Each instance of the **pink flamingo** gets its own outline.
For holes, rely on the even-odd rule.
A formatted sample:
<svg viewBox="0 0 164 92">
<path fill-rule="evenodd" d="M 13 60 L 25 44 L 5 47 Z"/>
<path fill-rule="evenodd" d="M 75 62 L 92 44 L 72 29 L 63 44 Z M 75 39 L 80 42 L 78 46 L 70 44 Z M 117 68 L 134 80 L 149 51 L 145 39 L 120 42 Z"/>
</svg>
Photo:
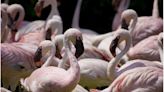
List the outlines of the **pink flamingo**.
<svg viewBox="0 0 164 92">
<path fill-rule="evenodd" d="M 152 61 L 160 61 L 160 56 L 158 50 L 158 46 L 156 42 L 158 37 L 155 35 L 144 39 L 134 46 L 130 48 L 129 52 L 127 54 L 127 59 L 131 60 L 138 59 L 142 59 Z M 132 36 L 132 42 L 134 41 L 133 39 L 134 35 L 133 37 L 133 32 L 134 32 L 136 27 L 135 26 L 134 27 L 135 23 L 131 22 L 131 25 L 129 21 L 131 21 L 131 18 L 130 17 L 126 17 L 126 15 L 133 16 L 137 16 L 134 10 L 133 10 L 127 9 L 129 10 L 126 10 L 123 12 L 121 18 L 122 16 L 121 20 L 122 18 L 122 28 L 128 29 L 128 28 L 127 28 L 129 24 L 129 33 L 130 32 Z M 137 21 L 137 18 L 133 19 L 136 21 Z M 101 48 L 105 50 L 107 49 L 103 48 Z M 107 38 L 106 41 L 108 41 Z M 109 45 L 105 46 L 108 47 L 108 46 Z M 137 24 L 136 25 L 137 27 Z"/>
<path fill-rule="evenodd" d="M 139 67 L 154 67 L 162 70 L 163 68 L 162 64 L 158 62 L 152 62 L 144 60 L 136 60 L 127 62 L 127 63 L 119 68 L 118 69 L 117 65 L 119 62 L 121 58 L 129 49 L 131 45 L 131 40 L 132 40 L 130 36 L 130 33 L 126 30 L 121 29 L 123 30 L 119 31 L 118 32 L 115 36 L 115 37 L 112 42 L 114 44 L 109 47 L 112 48 L 118 45 L 118 43 L 121 43 L 121 41 L 126 40 L 126 47 L 108 63 L 107 70 L 107 72 L 108 80 L 111 81 L 112 84 L 111 85 L 115 82 L 115 80 L 116 78 L 116 80 L 120 78 L 118 77 L 125 73 L 129 71 L 133 71 L 134 73 L 133 69 L 137 68 L 137 71 Z M 106 89 L 101 92 L 111 92 L 109 91 L 105 91 L 109 89 Z M 112 83 L 113 80 L 114 82 Z"/>
<path fill-rule="evenodd" d="M 24 20 L 25 12 L 24 8 L 20 5 L 18 4 L 13 4 L 9 6 L 8 6 L 7 10 L 6 10 L 9 16 L 9 25 L 11 25 L 11 31 L 9 35 L 8 34 L 9 38 L 8 36 L 8 41 L 6 42 L 14 42 L 15 40 L 15 35 L 18 30 L 18 29 L 23 21 Z"/>
<path fill-rule="evenodd" d="M 31 34 L 27 36 L 34 36 L 32 39 L 32 37 L 28 38 L 24 37 L 25 38 L 19 41 L 20 42 L 10 43 L 5 43 L 1 44 L 1 49 L 2 57 L 1 55 L 2 61 L 2 80 L 5 82 L 3 82 L 6 88 L 7 88 L 10 84 L 12 91 L 14 91 L 16 86 L 17 86 L 19 79 L 19 78 L 27 76 L 29 73 L 29 71 L 31 71 L 35 69 L 36 67 L 37 61 L 38 60 L 34 58 L 34 53 L 36 52 L 38 45 L 41 41 L 47 39 L 45 38 L 52 35 L 48 35 L 47 37 L 46 32 L 48 30 L 44 31 L 43 29 L 42 33 L 38 33 L 39 36 L 36 37 L 36 34 Z M 59 23 L 54 19 L 50 20 L 49 21 L 45 27 L 45 28 L 54 30 L 56 29 L 53 29 L 54 26 L 58 26 L 55 24 Z M 23 40 L 25 41 L 27 42 L 23 42 Z M 38 40 L 39 38 L 39 42 Z M 34 62 L 35 60 L 35 64 Z M 13 80 L 14 78 L 14 82 Z M 35 37 L 35 40 L 34 38 Z M 14 76 L 16 77 L 13 77 Z"/>
<path fill-rule="evenodd" d="M 56 67 L 52 66 L 44 66 L 44 65 L 40 68 L 34 71 L 30 76 L 25 79 L 21 79 L 21 83 L 28 91 L 37 92 L 47 92 L 51 91 L 60 92 L 71 92 L 76 86 L 80 78 L 80 68 L 77 62 L 77 60 L 76 58 L 70 50 L 69 41 L 70 43 L 70 37 L 69 39 L 67 35 L 65 35 L 64 45 L 65 47 L 65 53 L 66 55 L 69 59 L 70 64 L 70 68 L 67 71 L 61 68 Z M 41 43 L 41 45 L 45 48 L 41 48 L 44 49 L 48 47 L 51 49 L 51 54 L 49 58 L 51 58 L 51 59 L 47 59 L 46 63 L 51 63 L 52 61 L 53 56 L 55 55 L 55 48 L 54 44 L 44 45 L 44 43 Z M 76 39 L 80 39 L 82 38 L 78 38 Z M 46 76 L 47 78 L 44 77 Z M 62 79 L 62 83 L 61 81 Z M 66 76 L 68 77 L 65 77 Z"/>
<path fill-rule="evenodd" d="M 59 13 L 57 8 L 57 4 L 56 0 L 40 0 L 36 3 L 35 7 L 35 11 L 37 15 L 40 15 L 42 11 L 42 9 L 50 5 L 52 6 L 50 13 L 47 19 L 46 20 L 46 22 L 50 19 L 52 19 L 55 14 L 57 17 L 57 14 L 60 18 Z M 35 21 L 34 21 L 30 23 L 24 27 L 23 27 L 18 31 L 20 32 L 17 32 L 15 39 L 17 41 L 19 41 L 23 35 L 26 35 L 28 33 L 37 32 L 39 31 L 40 33 L 40 29 L 42 29 L 46 23 L 45 23 L 45 21 L 39 20 Z M 60 34 L 63 32 L 62 27 L 60 31 L 59 29 L 57 33 Z"/>
<path fill-rule="evenodd" d="M 131 44 L 131 40 L 132 40 L 130 36 L 130 33 L 126 30 L 121 30 L 123 31 L 118 34 L 120 35 L 116 34 L 116 36 L 115 40 L 112 40 L 117 42 L 115 42 L 116 46 L 118 43 L 119 41 L 119 43 L 124 40 L 126 41 L 126 45 L 125 48 L 108 63 L 107 74 L 108 75 L 110 80 L 113 80 L 122 73 L 128 70 L 138 67 L 152 66 L 153 67 L 163 68 L 162 65 L 162 64 L 154 62 L 152 62 L 144 60 L 140 60 L 130 61 L 125 64 L 118 69 L 117 70 L 117 66 L 119 62 L 122 57 L 122 56 L 126 54 L 130 48 Z"/>
<path fill-rule="evenodd" d="M 104 86 L 108 84 L 108 85 L 117 77 L 122 73 L 128 70 L 138 67 L 142 67 L 151 66 L 155 67 L 162 68 L 162 65 L 160 63 L 152 62 L 141 60 L 133 62 L 134 61 L 127 63 L 119 68 L 117 66 L 120 60 L 124 54 L 126 54 L 129 49 L 131 45 L 131 39 L 130 34 L 127 30 L 121 29 L 119 30 L 121 31 L 116 31 L 112 41 L 111 44 L 110 49 L 112 49 L 116 48 L 117 44 L 122 42 L 122 41 L 126 40 L 126 47 L 117 55 L 112 59 L 111 59 L 109 63 L 106 62 L 102 60 L 94 59 L 83 59 L 79 60 L 79 62 L 81 74 L 80 84 L 83 86 L 88 86 L 89 88 L 93 88 L 99 86 Z M 90 67 L 93 66 L 95 67 Z M 103 82 L 104 81 L 106 82 Z"/>
<path fill-rule="evenodd" d="M 161 32 L 163 31 L 163 23 L 161 18 L 159 18 L 158 4 L 158 0 L 154 0 L 152 14 L 152 16 L 146 16 L 138 17 L 138 21 L 136 25 L 136 27 L 135 27 L 133 32 L 131 32 L 133 41 L 133 45 L 134 47 L 137 43 L 146 38 L 153 35 L 157 35 Z M 128 1 L 124 3 L 126 3 L 126 4 L 122 6 L 122 4 L 121 5 L 120 3 L 120 7 L 124 7 L 120 9 L 123 9 L 128 5 L 129 1 Z M 123 4 L 125 0 L 122 1 L 122 2 L 120 0 L 119 3 L 121 2 L 122 3 L 123 2 Z M 127 21 L 125 20 L 120 20 L 123 21 Z M 128 26 L 124 28 L 128 29 L 127 28 Z M 127 22 L 126 25 L 128 25 L 128 24 Z M 119 21 L 118 19 L 117 21 Z"/>
</svg>

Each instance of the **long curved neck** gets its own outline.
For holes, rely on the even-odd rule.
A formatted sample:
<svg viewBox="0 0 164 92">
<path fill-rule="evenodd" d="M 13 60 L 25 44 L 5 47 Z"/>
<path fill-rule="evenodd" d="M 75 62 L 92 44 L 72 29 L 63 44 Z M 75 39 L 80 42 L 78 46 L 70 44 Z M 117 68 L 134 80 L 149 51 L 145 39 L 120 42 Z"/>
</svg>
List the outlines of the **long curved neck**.
<svg viewBox="0 0 164 92">
<path fill-rule="evenodd" d="M 78 83 L 80 79 L 80 68 L 77 60 L 74 54 L 72 53 L 70 48 L 67 48 L 72 46 L 67 46 L 71 44 L 68 44 L 69 42 L 65 44 L 67 45 L 66 48 L 65 46 L 66 52 L 68 56 L 67 56 L 70 63 L 70 69 L 69 67 L 68 71 L 70 75 L 68 78 L 67 85 L 68 83 L 68 87 L 70 87 L 74 88 Z M 67 41 L 69 41 L 68 39 Z"/>
<path fill-rule="evenodd" d="M 77 3 L 76 7 L 73 18 L 72 23 L 72 27 L 75 28 L 79 28 L 79 24 L 80 12 L 82 1 L 83 0 L 78 0 Z"/>
<path fill-rule="evenodd" d="M 16 25 L 15 25 L 17 29 L 21 26 L 20 25 L 24 19 L 25 13 L 24 9 L 22 8 L 18 8 L 17 11 L 19 14 L 19 16 L 17 20 L 16 21 Z M 16 16 L 15 15 L 15 17 L 16 17 Z"/>
<path fill-rule="evenodd" d="M 48 20 L 52 18 L 54 14 L 55 15 L 59 15 L 59 10 L 58 12 L 57 4 L 56 0 L 54 1 L 55 0 L 51 0 L 51 4 L 50 2 L 51 6 L 51 10 L 49 15 L 47 19 Z"/>
<path fill-rule="evenodd" d="M 111 60 L 108 64 L 107 73 L 108 78 L 112 81 L 117 77 L 117 73 L 116 68 L 120 60 L 123 56 L 124 55 L 126 54 L 129 49 L 131 45 L 131 37 L 128 38 L 124 40 L 126 40 L 126 45 L 124 49 L 117 55 L 116 56 L 116 57 Z"/>
<path fill-rule="evenodd" d="M 8 39 L 10 31 L 9 30 L 8 26 L 7 25 L 8 19 L 7 12 L 2 9 L 1 10 L 1 15 L 2 13 L 1 18 L 2 16 L 1 23 L 1 41 L 2 43 L 6 41 Z"/>
<path fill-rule="evenodd" d="M 138 17 L 134 17 L 132 21 L 129 26 L 129 32 L 132 33 L 133 32 L 138 20 Z"/>
<path fill-rule="evenodd" d="M 154 0 L 153 7 L 152 15 L 154 18 L 158 18 L 159 16 L 158 4 L 158 0 Z"/>
<path fill-rule="evenodd" d="M 46 61 L 42 66 L 42 67 L 46 67 L 51 65 L 53 62 L 53 58 L 55 55 L 55 49 L 53 48 L 55 48 L 54 44 L 51 48 L 50 55 Z"/>
</svg>

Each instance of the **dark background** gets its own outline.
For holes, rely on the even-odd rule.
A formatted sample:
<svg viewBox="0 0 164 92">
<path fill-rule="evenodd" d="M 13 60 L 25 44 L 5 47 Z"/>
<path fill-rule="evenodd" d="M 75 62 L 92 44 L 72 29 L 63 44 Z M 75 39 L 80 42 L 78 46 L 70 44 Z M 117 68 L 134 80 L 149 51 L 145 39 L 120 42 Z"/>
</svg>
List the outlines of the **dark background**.
<svg viewBox="0 0 164 92">
<path fill-rule="evenodd" d="M 112 27 L 112 23 L 114 16 L 116 12 L 112 6 L 112 0 L 83 0 L 81 9 L 80 22 L 80 26 L 81 28 L 85 28 L 97 31 L 99 33 L 101 33 L 110 32 Z M 72 19 L 77 0 L 59 0 L 61 4 L 60 5 L 58 8 L 63 21 L 64 31 L 69 28 L 71 27 Z M 50 9 L 50 7 L 47 7 L 47 8 L 43 10 L 43 14 L 40 18 L 36 17 L 34 10 L 35 2 L 36 4 L 37 0 L 7 0 L 10 2 L 8 2 L 9 4 L 18 3 L 22 5 L 25 9 L 26 14 L 25 19 L 26 20 L 31 21 L 40 19 L 45 20 L 47 17 L 49 13 Z M 129 7 L 130 9 L 134 9 L 138 14 L 140 16 L 150 16 L 152 15 L 153 1 L 155 0 L 131 0 L 130 6 Z M 160 13 L 160 17 L 164 18 L 163 17 L 163 0 L 158 0 L 159 9 Z M 4 1 L 5 0 L 2 0 L 2 4 Z"/>
</svg>

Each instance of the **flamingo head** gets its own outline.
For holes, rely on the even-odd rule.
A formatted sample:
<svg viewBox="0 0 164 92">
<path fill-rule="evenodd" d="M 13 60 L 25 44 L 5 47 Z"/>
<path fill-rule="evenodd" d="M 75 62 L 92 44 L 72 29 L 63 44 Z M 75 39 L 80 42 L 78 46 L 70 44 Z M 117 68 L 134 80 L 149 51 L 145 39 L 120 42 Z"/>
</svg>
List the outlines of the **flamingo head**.
<svg viewBox="0 0 164 92">
<path fill-rule="evenodd" d="M 55 15 L 51 18 L 53 19 L 48 20 L 45 25 L 46 37 L 45 36 L 46 40 L 52 40 L 51 37 L 54 37 L 58 34 L 62 34 L 63 29 L 62 28 L 62 21 L 60 16 L 56 15 Z"/>
<path fill-rule="evenodd" d="M 7 11 L 9 19 L 9 24 L 8 24 L 12 31 L 17 32 L 17 31 L 20 26 L 20 25 L 24 19 L 25 13 L 25 11 L 23 7 L 19 4 L 14 4 L 10 5 L 7 9 Z"/>
<path fill-rule="evenodd" d="M 53 46 L 54 49 L 53 43 L 52 42 L 48 40 L 45 40 L 41 42 L 38 48 L 35 53 L 34 58 L 34 60 L 36 67 L 41 67 L 41 65 L 45 62 L 41 61 L 43 57 L 47 55 L 47 54 L 51 54 L 49 53 L 51 50 Z"/>
<path fill-rule="evenodd" d="M 127 30 L 128 30 L 129 25 L 133 22 L 131 21 L 137 20 L 138 15 L 137 14 L 134 10 L 130 9 L 124 11 L 123 12 L 121 16 L 121 24 L 122 22 L 121 27 L 123 28 Z"/>
<path fill-rule="evenodd" d="M 82 34 L 78 29 L 74 28 L 71 28 L 67 30 L 64 34 L 65 35 L 65 39 L 67 39 L 73 43 L 75 47 L 76 51 L 75 54 L 76 58 L 80 57 L 83 52 L 84 52 L 84 48 Z"/>
<path fill-rule="evenodd" d="M 55 0 L 38 0 L 37 4 L 36 2 L 35 8 L 34 8 L 37 16 L 40 17 L 43 9 L 51 5 L 58 7 L 57 6 L 57 1 Z"/>
</svg>

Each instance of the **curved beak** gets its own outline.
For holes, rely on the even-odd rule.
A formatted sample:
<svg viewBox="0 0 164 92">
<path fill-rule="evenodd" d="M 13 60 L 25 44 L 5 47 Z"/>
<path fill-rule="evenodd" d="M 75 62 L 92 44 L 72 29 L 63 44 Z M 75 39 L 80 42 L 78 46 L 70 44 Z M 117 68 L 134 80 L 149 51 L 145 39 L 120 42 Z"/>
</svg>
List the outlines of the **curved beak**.
<svg viewBox="0 0 164 92">
<path fill-rule="evenodd" d="M 14 28 L 14 23 L 15 25 L 13 18 L 9 15 L 11 14 L 7 14 L 8 16 L 8 21 L 7 26 L 11 29 L 13 30 Z"/>
<path fill-rule="evenodd" d="M 121 26 L 121 28 L 128 30 L 128 26 L 129 26 L 126 22 L 124 18 L 121 23 L 122 23 Z"/>
<path fill-rule="evenodd" d="M 40 1 L 38 2 L 37 2 L 34 9 L 37 16 L 40 17 L 41 16 L 42 8 L 43 10 L 44 1 Z"/>
<path fill-rule="evenodd" d="M 111 43 L 110 48 L 110 50 L 113 56 L 115 57 L 116 55 L 116 48 L 119 42 L 120 37 L 116 37 Z"/>
<path fill-rule="evenodd" d="M 45 39 L 47 40 L 51 40 L 51 36 L 52 32 L 50 28 L 49 27 L 46 31 L 46 35 Z"/>
<path fill-rule="evenodd" d="M 75 46 L 76 50 L 75 55 L 77 59 L 79 57 L 83 54 L 84 50 L 84 46 L 82 40 L 83 39 L 76 39 L 76 43 Z"/>
<path fill-rule="evenodd" d="M 42 64 L 40 60 L 41 60 L 42 56 L 42 47 L 39 47 L 35 53 L 34 58 L 34 62 L 37 68 L 38 66 L 38 68 L 41 67 Z"/>
</svg>

